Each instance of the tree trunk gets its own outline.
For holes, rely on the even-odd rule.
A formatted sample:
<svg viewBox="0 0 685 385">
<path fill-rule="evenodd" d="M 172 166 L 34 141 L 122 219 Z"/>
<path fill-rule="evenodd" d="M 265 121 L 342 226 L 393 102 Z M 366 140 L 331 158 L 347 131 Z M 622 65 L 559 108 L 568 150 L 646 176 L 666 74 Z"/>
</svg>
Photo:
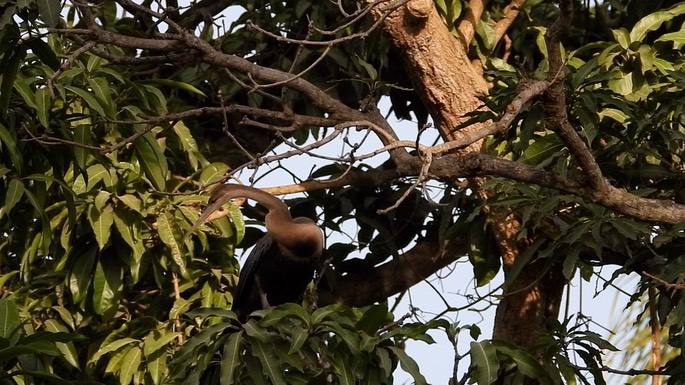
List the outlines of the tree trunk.
<svg viewBox="0 0 685 385">
<path fill-rule="evenodd" d="M 465 114 L 481 108 L 482 104 L 478 98 L 488 94 L 488 88 L 479 68 L 474 68 L 463 46 L 458 39 L 451 34 L 436 9 L 432 0 L 412 0 L 386 18 L 382 27 L 389 40 L 401 54 L 414 87 L 430 112 L 443 138 L 450 140 L 462 136 L 469 129 L 453 131 L 453 127 L 463 122 Z M 527 349 L 534 347 L 541 332 L 547 331 L 545 319 L 557 317 L 565 280 L 559 268 L 554 263 L 551 268 L 542 261 L 528 265 L 517 275 L 506 289 L 498 306 L 494 326 L 493 337 L 511 342 Z M 511 267 L 530 241 L 516 242 L 515 237 L 520 224 L 515 218 L 505 213 L 488 209 L 488 215 L 502 254 L 505 276 L 510 279 Z M 480 179 L 469 181 L 481 199 L 487 199 L 489 192 L 478 188 L 483 183 Z M 460 151 L 468 152 L 480 150 L 480 141 Z M 380 10 L 373 14 L 378 19 Z M 473 125 L 470 129 L 476 129 L 481 126 Z"/>
</svg>

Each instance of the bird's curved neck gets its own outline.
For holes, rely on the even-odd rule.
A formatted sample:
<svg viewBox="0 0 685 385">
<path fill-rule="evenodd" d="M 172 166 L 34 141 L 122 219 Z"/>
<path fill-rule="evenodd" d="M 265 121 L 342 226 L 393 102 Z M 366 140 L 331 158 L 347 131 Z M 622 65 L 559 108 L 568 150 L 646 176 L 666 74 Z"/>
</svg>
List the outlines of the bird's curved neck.
<svg viewBox="0 0 685 385">
<path fill-rule="evenodd" d="M 214 198 L 223 200 L 224 202 L 234 198 L 243 197 L 254 200 L 261 204 L 269 210 L 269 213 L 276 214 L 277 221 L 290 221 L 292 220 L 287 207 L 281 200 L 266 192 L 259 189 L 240 185 L 223 185 L 214 192 L 212 196 Z"/>
<path fill-rule="evenodd" d="M 319 228 L 313 221 L 303 218 L 296 218 L 294 221 L 286 205 L 279 199 L 268 193 L 258 189 L 246 186 L 238 185 L 222 185 L 218 190 L 213 193 L 212 197 L 214 201 L 220 200 L 224 202 L 233 198 L 243 197 L 254 200 L 268 209 L 268 213 L 265 218 L 265 225 L 268 232 L 276 242 L 295 254 L 295 250 L 302 248 L 302 244 L 309 244 L 314 246 L 314 248 L 320 248 L 323 242 L 321 232 Z"/>
</svg>

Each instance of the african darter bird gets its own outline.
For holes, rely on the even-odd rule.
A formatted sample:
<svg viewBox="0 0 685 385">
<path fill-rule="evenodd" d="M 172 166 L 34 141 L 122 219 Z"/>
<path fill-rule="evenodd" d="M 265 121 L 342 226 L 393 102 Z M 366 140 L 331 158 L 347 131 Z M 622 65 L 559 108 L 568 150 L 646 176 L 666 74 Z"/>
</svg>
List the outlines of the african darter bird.
<svg viewBox="0 0 685 385">
<path fill-rule="evenodd" d="M 191 234 L 208 219 L 210 215 L 231 199 L 243 197 L 254 200 L 268 209 L 265 219 L 266 234 L 255 244 L 240 273 L 239 280 L 232 307 L 241 322 L 245 321 L 248 315 L 253 311 L 291 302 L 300 302 L 307 286 L 312 280 L 314 272 L 320 261 L 323 248 L 323 238 L 321 230 L 312 219 L 302 217 L 292 218 L 286 205 L 274 196 L 259 189 L 240 185 L 223 185 L 216 188 L 210 197 L 208 205 L 187 234 Z"/>
</svg>

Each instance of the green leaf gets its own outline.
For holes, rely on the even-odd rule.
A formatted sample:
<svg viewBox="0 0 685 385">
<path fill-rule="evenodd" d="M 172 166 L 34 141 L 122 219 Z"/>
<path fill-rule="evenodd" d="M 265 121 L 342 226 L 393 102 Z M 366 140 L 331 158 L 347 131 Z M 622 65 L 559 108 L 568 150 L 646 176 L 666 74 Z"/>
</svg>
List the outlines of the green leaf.
<svg viewBox="0 0 685 385">
<path fill-rule="evenodd" d="M 470 347 L 471 364 L 476 368 L 475 378 L 477 385 L 488 385 L 493 383 L 497 379 L 497 375 L 499 368 L 499 362 L 496 350 L 490 342 L 491 341 L 484 341 L 480 342 L 471 342 Z"/>
<path fill-rule="evenodd" d="M 364 331 L 370 335 L 374 335 L 382 326 L 392 321 L 392 316 L 388 312 L 387 302 L 383 302 L 380 304 L 371 306 L 370 308 L 365 311 L 361 319 L 356 323 L 355 328 Z"/>
<path fill-rule="evenodd" d="M 130 194 L 126 194 L 124 195 L 118 196 L 117 198 L 122 201 L 125 205 L 138 213 L 142 214 L 143 207 L 143 203 L 141 199 L 140 199 L 134 195 Z"/>
<path fill-rule="evenodd" d="M 673 42 L 679 44 L 685 44 L 685 30 L 680 30 L 680 31 L 668 33 L 664 34 L 655 40 L 657 42 Z"/>
<path fill-rule="evenodd" d="M 292 335 L 290 347 L 288 354 L 292 354 L 300 350 L 306 341 L 309 336 L 309 330 L 299 326 L 295 326 L 292 331 Z"/>
<path fill-rule="evenodd" d="M 635 24 L 630 32 L 630 38 L 632 43 L 638 41 L 642 42 L 648 32 L 653 31 L 661 27 L 663 23 L 670 20 L 679 15 L 685 13 L 685 3 L 682 3 L 668 10 L 655 12 L 644 17 Z"/>
<path fill-rule="evenodd" d="M 221 358 L 220 381 L 220 385 L 230 385 L 234 383 L 235 369 L 240 365 L 241 359 L 241 349 L 242 331 L 240 331 L 230 335 L 228 339 L 224 345 L 222 359 Z"/>
<path fill-rule="evenodd" d="M 34 38 L 26 39 L 26 44 L 30 49 L 42 62 L 50 67 L 55 72 L 60 66 L 60 62 L 55 53 L 49 45 L 39 37 Z"/>
<path fill-rule="evenodd" d="M 618 28 L 620 29 L 612 30 L 612 32 L 614 36 L 614 40 L 625 50 L 627 50 L 631 42 L 631 40 L 630 33 L 624 28 Z"/>
<path fill-rule="evenodd" d="M 548 384 L 553 383 L 543 366 L 529 353 L 518 348 L 505 341 L 492 341 L 493 346 L 500 352 L 510 357 L 515 361 L 520 372 L 528 377 L 540 380 L 541 383 Z"/>
<path fill-rule="evenodd" d="M 208 161 L 204 157 L 201 152 L 194 137 L 192 135 L 188 127 L 184 123 L 182 120 L 173 125 L 174 132 L 178 137 L 183 149 L 187 154 L 191 166 L 193 170 L 197 170 L 199 165 L 200 164 L 205 165 Z"/>
<path fill-rule="evenodd" d="M 332 363 L 338 378 L 339 383 L 342 385 L 356 385 L 355 378 L 354 373 L 353 373 L 347 360 L 343 358 L 338 360 L 333 360 Z"/>
<path fill-rule="evenodd" d="M 425 378 L 420 372 L 419 368 L 417 364 L 412 358 L 408 356 L 404 350 L 396 346 L 387 347 L 395 356 L 398 360 L 402 369 L 406 372 L 410 374 L 413 378 L 416 385 L 427 385 L 427 382 Z"/>
<path fill-rule="evenodd" d="M 111 234 L 111 227 L 114 221 L 113 207 L 108 204 L 100 211 L 97 208 L 95 204 L 88 207 L 88 219 L 92 228 L 96 239 L 101 251 L 106 246 Z"/>
<path fill-rule="evenodd" d="M 364 69 L 368 75 L 371 80 L 374 81 L 378 78 L 378 73 L 376 69 L 370 64 L 362 59 L 357 55 L 356 57 L 357 57 L 359 63 Z"/>
<path fill-rule="evenodd" d="M 104 371 L 106 373 L 113 374 L 121 372 L 121 366 L 124 358 L 128 352 L 132 349 L 134 345 L 128 345 L 110 355 L 108 358 L 108 361 Z"/>
<path fill-rule="evenodd" d="M 145 250 L 145 248 L 140 229 L 140 218 L 131 213 L 130 211 L 124 209 L 118 208 L 114 212 L 114 221 L 115 227 L 121 236 L 131 249 L 132 250 L 130 262 L 133 281 L 137 282 L 140 278 L 135 267 L 140 264 Z"/>
<path fill-rule="evenodd" d="M 394 370 L 391 358 L 387 348 L 380 348 L 376 349 L 375 353 L 378 359 L 380 367 L 384 370 L 383 376 L 388 379 Z"/>
<path fill-rule="evenodd" d="M 108 116 L 100 103 L 96 98 L 87 91 L 73 86 L 65 85 L 64 87 L 78 96 L 82 98 L 91 109 L 97 112 L 100 116 L 104 117 Z"/>
<path fill-rule="evenodd" d="M 80 303 L 86 292 L 91 280 L 96 259 L 98 248 L 94 245 L 90 246 L 86 245 L 87 249 L 82 254 L 71 257 L 78 260 L 77 261 L 72 269 L 69 278 L 69 288 L 75 303 Z M 70 256 L 79 252 L 81 248 L 74 248 L 70 254 Z"/>
<path fill-rule="evenodd" d="M 247 335 L 257 340 L 264 342 L 268 340 L 268 334 L 264 328 L 257 324 L 257 322 L 253 319 L 251 319 L 243 325 L 243 327 Z"/>
<path fill-rule="evenodd" d="M 195 359 L 196 350 L 204 347 L 216 339 L 216 335 L 232 325 L 228 323 L 222 323 L 213 325 L 204 329 L 190 339 L 184 344 L 182 345 L 174 358 L 172 367 L 177 366 L 186 361 Z"/>
<path fill-rule="evenodd" d="M 147 371 L 155 385 L 161 384 L 165 374 L 167 366 L 167 353 L 163 350 L 159 350 L 151 355 L 146 355 L 145 358 Z"/>
<path fill-rule="evenodd" d="M 107 317 L 112 315 L 114 311 L 118 308 L 120 295 L 122 288 L 122 270 L 120 265 L 115 258 L 105 258 L 98 261 L 93 279 L 93 305 L 96 313 Z"/>
<path fill-rule="evenodd" d="M 49 28 L 56 28 L 60 20 L 60 16 L 61 10 L 60 0 L 42 0 L 37 2 L 38 10 L 41 18 Z"/>
<path fill-rule="evenodd" d="M 224 177 L 230 168 L 225 163 L 215 162 L 208 165 L 203 168 L 199 178 L 200 183 L 204 186 L 214 183 L 218 181 Z"/>
<path fill-rule="evenodd" d="M 151 133 L 147 132 L 134 142 L 134 145 L 137 156 L 143 170 L 148 179 L 157 190 L 164 191 L 166 186 L 166 181 L 168 170 L 168 166 L 166 158 L 163 153 L 163 151 Z"/>
<path fill-rule="evenodd" d="M 208 96 L 203 92 L 194 86 L 188 83 L 178 81 L 169 79 L 147 79 L 144 83 L 152 84 L 156 84 L 170 87 L 174 87 L 183 90 L 205 97 Z"/>
<path fill-rule="evenodd" d="M 43 247 L 46 252 L 48 251 L 52 238 L 52 231 L 49 219 L 47 217 L 44 207 L 42 206 L 44 202 L 39 201 L 38 197 L 34 193 L 29 190 L 25 190 L 24 193 L 27 198 L 34 208 L 37 215 L 40 218 L 41 222 L 43 242 Z"/>
<path fill-rule="evenodd" d="M 130 383 L 132 379 L 135 372 L 137 372 L 141 362 L 142 356 L 142 351 L 140 347 L 134 346 L 128 351 L 121 364 L 120 370 L 119 379 L 121 385 L 126 385 Z"/>
<path fill-rule="evenodd" d="M 163 335 L 159 330 L 154 330 L 148 334 L 144 341 L 144 353 L 146 357 L 150 356 L 159 350 L 168 346 L 168 344 L 178 337 L 182 333 L 176 332 L 165 332 Z M 161 335 L 158 338 L 157 335 Z"/>
<path fill-rule="evenodd" d="M 36 90 L 35 97 L 35 101 L 37 109 L 37 114 L 39 122 L 46 128 L 49 128 L 49 117 L 51 106 L 51 97 L 48 88 L 40 88 Z"/>
<path fill-rule="evenodd" d="M 24 193 L 25 189 L 24 184 L 21 180 L 17 179 L 11 179 L 8 184 L 8 187 L 6 192 L 4 208 L 3 206 L 0 210 L 0 217 L 5 213 L 9 214 L 12 209 L 20 200 Z"/>
<path fill-rule="evenodd" d="M 107 354 L 118 350 L 130 344 L 137 343 L 141 341 L 133 338 L 126 338 L 118 339 L 104 345 L 100 346 L 97 350 L 89 360 L 88 363 L 93 364 L 97 363 L 101 358 Z"/>
<path fill-rule="evenodd" d="M 165 211 L 158 216 L 156 221 L 158 234 L 163 243 L 169 248 L 172 258 L 179 268 L 182 274 L 186 275 L 186 264 L 182 250 L 180 239 L 182 238 L 178 233 L 176 225 L 175 227 L 174 216 L 170 212 Z"/>
<path fill-rule="evenodd" d="M 62 358 L 74 368 L 80 368 L 78 360 L 78 355 L 75 347 L 73 342 L 56 342 L 56 347 L 61 352 Z M 69 334 L 69 330 L 62 324 L 58 321 L 53 319 L 49 319 L 45 321 L 46 329 L 51 332 L 56 333 L 60 332 L 62 333 Z"/>
<path fill-rule="evenodd" d="M 5 66 L 2 71 L 2 81 L 0 84 L 0 113 L 3 117 L 7 116 L 7 112 L 9 108 L 9 104 L 19 67 L 25 55 L 25 51 L 21 51 L 18 46 L 5 63 Z M 7 56 L 10 53 L 6 53 Z"/>
<path fill-rule="evenodd" d="M 21 175 L 22 162 L 22 158 L 18 148 L 14 137 L 0 121 L 0 141 L 5 145 L 1 147 L 3 152 L 8 152 L 12 164 L 17 173 Z M 7 75 L 3 75 L 3 78 Z"/>
<path fill-rule="evenodd" d="M 0 298 L 0 337 L 8 340 L 10 345 L 14 345 L 18 341 L 20 329 L 20 320 L 18 307 L 16 305 L 13 301 L 6 298 Z"/>
<path fill-rule="evenodd" d="M 73 128 L 74 141 L 81 144 L 87 145 L 91 145 L 92 134 L 91 130 L 90 125 L 81 124 Z M 73 146 L 74 155 L 76 163 L 80 170 L 86 170 L 87 158 L 89 154 L 89 150 L 78 146 Z"/>
<path fill-rule="evenodd" d="M 272 351 L 273 346 L 256 340 L 252 345 L 253 349 L 253 354 L 255 354 L 261 363 L 263 372 L 271 381 L 275 385 L 286 385 L 285 377 L 279 361 Z"/>
<path fill-rule="evenodd" d="M 114 106 L 114 101 L 112 100 L 109 82 L 103 77 L 99 77 L 95 78 L 89 78 L 88 83 L 98 99 L 101 105 L 107 106 L 108 117 L 113 118 L 115 117 L 116 113 Z"/>
<path fill-rule="evenodd" d="M 527 164 L 536 165 L 551 157 L 560 150 L 564 148 L 564 145 L 556 134 L 549 134 L 538 138 L 525 149 L 521 156 L 520 161 Z"/>
</svg>

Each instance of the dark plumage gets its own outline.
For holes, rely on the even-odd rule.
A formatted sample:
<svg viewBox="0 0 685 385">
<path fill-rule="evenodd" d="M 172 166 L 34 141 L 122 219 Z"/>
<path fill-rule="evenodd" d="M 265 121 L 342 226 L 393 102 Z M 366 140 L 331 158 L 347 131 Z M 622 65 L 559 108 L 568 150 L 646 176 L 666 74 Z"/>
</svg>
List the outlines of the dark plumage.
<svg viewBox="0 0 685 385">
<path fill-rule="evenodd" d="M 320 261 L 323 247 L 323 239 L 321 231 L 314 221 L 305 217 L 292 218 L 285 203 L 261 190 L 240 185 L 224 185 L 215 189 L 206 208 L 188 233 L 190 234 L 209 218 L 211 214 L 232 198 L 245 197 L 256 201 L 269 209 L 265 219 L 267 234 L 257 242 L 247 259 L 241 271 L 232 309 L 237 313 L 240 320 L 244 322 L 249 314 L 256 310 L 291 302 L 300 302 L 307 286 L 312 279 L 314 271 Z"/>
</svg>

